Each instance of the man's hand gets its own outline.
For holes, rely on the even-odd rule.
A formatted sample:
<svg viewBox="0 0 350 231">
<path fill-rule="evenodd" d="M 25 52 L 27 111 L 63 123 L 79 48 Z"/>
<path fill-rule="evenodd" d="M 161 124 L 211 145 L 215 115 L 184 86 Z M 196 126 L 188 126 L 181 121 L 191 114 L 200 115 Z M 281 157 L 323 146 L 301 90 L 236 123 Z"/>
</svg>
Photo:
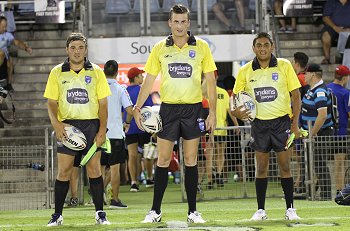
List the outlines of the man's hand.
<svg viewBox="0 0 350 231">
<path fill-rule="evenodd" d="M 251 114 L 250 110 L 246 108 L 244 108 L 244 105 L 242 105 L 237 108 L 236 108 L 231 112 L 233 116 L 241 120 L 247 120 L 249 119 L 249 115 Z"/>
<path fill-rule="evenodd" d="M 62 142 L 62 141 L 66 139 L 67 135 L 65 129 L 63 129 L 67 126 L 71 126 L 71 125 L 60 122 L 55 123 L 57 124 L 53 124 L 53 126 L 56 136 L 57 140 Z"/>
<path fill-rule="evenodd" d="M 208 116 L 206 120 L 205 119 L 206 130 L 210 132 L 211 133 L 213 133 L 216 128 L 216 116 L 214 112 L 210 111 Z"/>
<path fill-rule="evenodd" d="M 291 133 L 294 133 L 295 137 L 295 139 L 298 139 L 300 137 L 300 133 L 299 129 L 298 124 L 294 125 L 294 122 L 291 127 Z"/>
<path fill-rule="evenodd" d="M 140 130 L 144 131 L 143 127 L 142 129 L 141 121 L 142 123 L 141 109 L 139 107 L 135 106 L 133 109 L 133 111 L 132 111 L 134 119 L 137 125 Z"/>
<path fill-rule="evenodd" d="M 127 123 L 124 122 L 123 126 L 125 134 L 126 133 L 127 133 L 130 127 L 130 125 L 131 124 Z"/>
<path fill-rule="evenodd" d="M 95 137 L 96 146 L 99 147 L 103 146 L 102 145 L 106 140 L 106 131 L 100 130 L 99 130 Z"/>
</svg>

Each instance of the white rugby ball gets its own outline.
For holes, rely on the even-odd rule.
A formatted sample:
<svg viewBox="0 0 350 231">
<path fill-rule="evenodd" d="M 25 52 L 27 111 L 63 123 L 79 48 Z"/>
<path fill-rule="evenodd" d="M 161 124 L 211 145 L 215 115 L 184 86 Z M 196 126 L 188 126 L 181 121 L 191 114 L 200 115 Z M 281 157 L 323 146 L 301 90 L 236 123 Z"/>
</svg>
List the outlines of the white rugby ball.
<svg viewBox="0 0 350 231">
<path fill-rule="evenodd" d="M 249 121 L 253 121 L 255 119 L 256 115 L 256 106 L 254 98 L 248 93 L 244 91 L 240 91 L 235 97 L 234 104 L 234 108 L 237 108 L 243 105 L 244 106 L 243 111 L 244 109 L 244 108 L 249 110 L 250 112 L 249 118 L 248 119 Z"/>
<path fill-rule="evenodd" d="M 159 114 L 158 113 L 153 111 L 152 108 L 153 107 L 146 106 L 141 109 L 142 122 L 141 123 L 142 127 L 146 132 L 151 133 L 155 133 L 159 132 L 162 128 L 162 122 Z"/>
<path fill-rule="evenodd" d="M 82 150 L 86 148 L 87 142 L 85 135 L 77 128 L 73 126 L 66 126 L 65 129 L 67 136 L 62 142 L 66 147 L 72 150 L 78 151 Z"/>
</svg>

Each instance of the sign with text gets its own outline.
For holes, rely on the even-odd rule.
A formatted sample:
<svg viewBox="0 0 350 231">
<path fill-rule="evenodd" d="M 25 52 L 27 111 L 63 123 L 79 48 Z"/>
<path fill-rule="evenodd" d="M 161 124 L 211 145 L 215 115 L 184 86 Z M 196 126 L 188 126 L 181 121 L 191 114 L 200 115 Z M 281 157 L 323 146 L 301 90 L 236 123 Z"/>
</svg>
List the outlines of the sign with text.
<svg viewBox="0 0 350 231">
<path fill-rule="evenodd" d="M 65 23 L 65 1 L 57 0 L 35 0 L 34 3 L 35 15 L 36 15 L 35 19 L 36 23 Z"/>
<path fill-rule="evenodd" d="M 312 16 L 313 14 L 313 0 L 283 0 L 283 14 L 286 16 L 290 17 L 307 16 Z"/>
<path fill-rule="evenodd" d="M 90 60 L 95 63 L 104 63 L 111 58 L 121 63 L 146 63 L 148 57 L 154 45 L 159 41 L 166 38 L 164 37 L 129 37 L 127 38 L 90 38 L 88 42 L 89 49 L 88 54 Z M 227 62 L 245 60 L 249 60 L 255 57 L 252 48 L 253 39 L 255 38 L 255 34 L 243 34 L 239 35 L 200 35 L 197 37 L 204 39 L 208 44 L 212 52 L 215 62 Z"/>
</svg>

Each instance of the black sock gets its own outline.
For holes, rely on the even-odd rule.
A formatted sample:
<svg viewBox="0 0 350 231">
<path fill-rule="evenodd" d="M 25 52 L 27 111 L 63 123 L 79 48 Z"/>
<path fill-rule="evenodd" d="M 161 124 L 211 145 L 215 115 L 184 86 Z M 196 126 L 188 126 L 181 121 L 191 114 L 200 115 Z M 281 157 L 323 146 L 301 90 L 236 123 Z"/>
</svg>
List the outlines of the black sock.
<svg viewBox="0 0 350 231">
<path fill-rule="evenodd" d="M 291 177 L 289 178 L 281 178 L 281 182 L 282 188 L 284 192 L 285 198 L 286 206 L 287 210 L 289 208 L 294 208 L 293 201 L 293 195 L 294 187 L 293 178 Z"/>
<path fill-rule="evenodd" d="M 267 191 L 268 178 L 256 178 L 255 182 L 256 192 L 258 207 L 258 209 L 265 209 L 266 189 Z"/>
<path fill-rule="evenodd" d="M 197 165 L 191 167 L 185 166 L 185 186 L 187 198 L 188 206 L 189 209 L 188 214 L 189 214 L 192 212 L 196 211 L 196 197 L 197 193 L 198 175 L 198 170 Z"/>
<path fill-rule="evenodd" d="M 56 179 L 55 184 L 55 213 L 62 215 L 63 208 L 65 200 L 66 197 L 68 192 L 69 186 L 69 181 L 61 181 Z"/>
<path fill-rule="evenodd" d="M 154 184 L 154 192 L 153 201 L 152 210 L 155 210 L 157 214 L 160 214 L 161 212 L 161 205 L 164 193 L 168 183 L 168 168 L 167 168 L 156 166 L 154 178 L 155 179 Z"/>
<path fill-rule="evenodd" d="M 100 177 L 94 178 L 89 178 L 90 188 L 91 193 L 95 208 L 96 211 L 103 210 L 103 191 L 104 193 L 103 179 L 101 175 Z"/>
</svg>

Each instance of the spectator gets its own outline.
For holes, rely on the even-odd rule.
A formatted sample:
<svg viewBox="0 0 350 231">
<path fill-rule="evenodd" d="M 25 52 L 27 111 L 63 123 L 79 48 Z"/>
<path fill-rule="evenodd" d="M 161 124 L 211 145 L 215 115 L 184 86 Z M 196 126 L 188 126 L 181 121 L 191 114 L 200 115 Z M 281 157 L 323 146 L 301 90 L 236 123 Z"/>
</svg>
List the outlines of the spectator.
<svg viewBox="0 0 350 231">
<path fill-rule="evenodd" d="M 337 194 L 344 187 L 345 163 L 347 148 L 346 136 L 348 135 L 347 128 L 350 115 L 350 92 L 345 87 L 349 80 L 350 71 L 347 66 L 340 65 L 336 69 L 334 75 L 334 81 L 326 86 L 331 89 L 335 95 L 337 99 L 337 109 L 339 114 L 338 123 L 335 134 L 337 139 L 335 146 L 339 149 L 334 158 L 335 160 L 335 172 L 336 186 Z"/>
<path fill-rule="evenodd" d="M 9 32 L 5 31 L 7 30 L 7 18 L 3 16 L 0 16 L 0 81 L 6 81 L 7 85 L 5 87 L 6 90 L 14 90 L 12 84 L 13 83 L 12 64 L 8 61 L 9 59 L 9 54 L 8 47 L 12 44 L 13 44 L 17 47 L 24 50 L 30 54 L 32 54 L 32 48 L 31 48 L 22 41 L 18 39 L 15 39 L 13 35 Z"/>
<path fill-rule="evenodd" d="M 286 208 L 285 219 L 290 220 L 299 220 L 300 218 L 297 214 L 293 202 L 293 179 L 290 169 L 290 161 L 291 149 L 286 149 L 285 145 L 291 131 L 299 138 L 298 120 L 289 118 L 299 118 L 300 110 L 300 84 L 294 71 L 289 61 L 277 58 L 272 54 L 274 47 L 273 41 L 269 34 L 264 32 L 259 32 L 253 41 L 253 50 L 256 56 L 253 60 L 241 67 L 238 73 L 233 91 L 233 98 L 240 92 L 244 90 L 251 94 L 255 98 L 257 116 L 251 124 L 251 148 L 255 149 L 256 167 L 256 177 L 255 181 L 258 209 L 250 220 L 263 220 L 267 219 L 265 208 L 266 193 L 268 181 L 269 152 L 273 149 L 277 154 L 281 178 L 281 185 L 284 192 Z M 243 106 L 237 108 L 231 113 L 239 119 L 248 119 L 250 112 L 247 110 L 241 110 Z"/>
<path fill-rule="evenodd" d="M 245 16 L 244 1 L 242 0 L 227 1 L 223 0 L 218 0 L 218 2 L 217 3 L 213 5 L 213 11 L 220 22 L 224 23 L 228 28 L 231 33 L 241 33 L 245 31 Z M 239 26 L 236 27 L 227 17 L 224 12 L 228 9 L 235 7 L 237 11 L 237 15 L 239 23 Z"/>
<path fill-rule="evenodd" d="M 309 58 L 305 53 L 301 52 L 298 52 L 294 53 L 294 58 L 291 63 L 301 85 L 301 88 L 299 88 L 301 96 L 303 97 L 306 93 L 309 88 L 309 86 L 305 81 L 305 69 L 307 65 Z M 295 145 L 293 148 L 292 158 L 294 158 L 295 157 L 297 164 L 296 170 L 297 174 L 294 184 L 295 192 L 298 193 L 303 193 L 305 190 L 304 183 L 303 185 L 304 174 L 302 174 L 303 170 L 302 166 L 304 166 L 303 163 L 303 158 L 301 149 L 302 143 L 300 139 L 298 139 L 294 141 Z"/>
<path fill-rule="evenodd" d="M 331 64 L 330 59 L 330 52 L 331 46 L 335 46 L 337 42 L 339 36 L 339 32 L 346 31 L 350 31 L 350 2 L 347 0 L 329 0 L 324 4 L 323 18 L 324 26 L 321 32 L 321 38 L 324 56 L 321 64 Z"/>
<path fill-rule="evenodd" d="M 126 162 L 126 154 L 124 140 L 125 135 L 123 129 L 123 123 L 121 109 L 124 108 L 127 113 L 125 124 L 126 131 L 129 128 L 132 117 L 132 102 L 126 89 L 120 85 L 118 83 L 115 79 L 118 74 L 118 63 L 114 60 L 108 60 L 104 66 L 104 70 L 112 95 L 108 97 L 108 109 L 107 136 L 110 140 L 111 146 L 111 153 L 109 154 L 102 152 L 101 157 L 102 173 L 108 164 L 110 167 L 110 178 L 112 189 L 112 198 L 110 202 L 110 208 L 127 208 L 127 205 L 123 204 L 119 198 L 120 174 L 120 164 Z"/>
<path fill-rule="evenodd" d="M 139 192 L 139 187 L 137 182 L 137 178 L 138 170 L 137 172 L 138 156 L 138 147 L 143 148 L 145 144 L 147 144 L 150 142 L 151 134 L 145 132 L 139 129 L 136 124 L 134 119 L 132 119 L 129 130 L 126 133 L 126 142 L 129 156 L 128 163 L 128 167 L 130 174 L 131 181 L 131 185 L 130 192 Z M 129 70 L 127 75 L 131 84 L 126 88 L 134 105 L 136 103 L 143 80 L 143 75 L 144 71 L 137 68 L 138 67 L 134 67 Z M 145 159 L 145 167 L 147 171 L 147 178 L 146 187 L 153 187 L 153 175 L 152 177 L 153 160 L 149 159 Z M 142 106 L 153 106 L 152 97 L 149 95 L 146 101 Z"/>
<path fill-rule="evenodd" d="M 308 131 L 308 121 L 311 120 L 312 124 L 310 137 L 311 136 L 315 138 L 314 160 L 315 171 L 318 179 L 318 186 L 321 190 L 321 199 L 327 200 L 331 198 L 331 189 L 330 174 L 327 165 L 327 159 L 330 152 L 329 147 L 332 145 L 328 145 L 330 141 L 329 137 L 334 135 L 334 126 L 331 114 L 331 101 L 328 90 L 322 79 L 322 70 L 320 66 L 316 64 L 309 64 L 306 70 L 305 80 L 310 86 L 310 88 L 303 98 L 302 101 L 301 120 L 302 128 Z"/>
<path fill-rule="evenodd" d="M 286 20 L 283 18 L 279 19 L 280 26 L 282 26 L 279 29 L 280 32 L 292 33 L 297 31 L 296 26 L 296 19 L 297 18 L 293 17 L 291 19 L 291 26 L 286 26 Z M 282 10 L 283 10 L 283 0 L 275 0 L 274 3 L 274 8 L 275 14 L 280 16 L 284 17 Z"/>
</svg>

